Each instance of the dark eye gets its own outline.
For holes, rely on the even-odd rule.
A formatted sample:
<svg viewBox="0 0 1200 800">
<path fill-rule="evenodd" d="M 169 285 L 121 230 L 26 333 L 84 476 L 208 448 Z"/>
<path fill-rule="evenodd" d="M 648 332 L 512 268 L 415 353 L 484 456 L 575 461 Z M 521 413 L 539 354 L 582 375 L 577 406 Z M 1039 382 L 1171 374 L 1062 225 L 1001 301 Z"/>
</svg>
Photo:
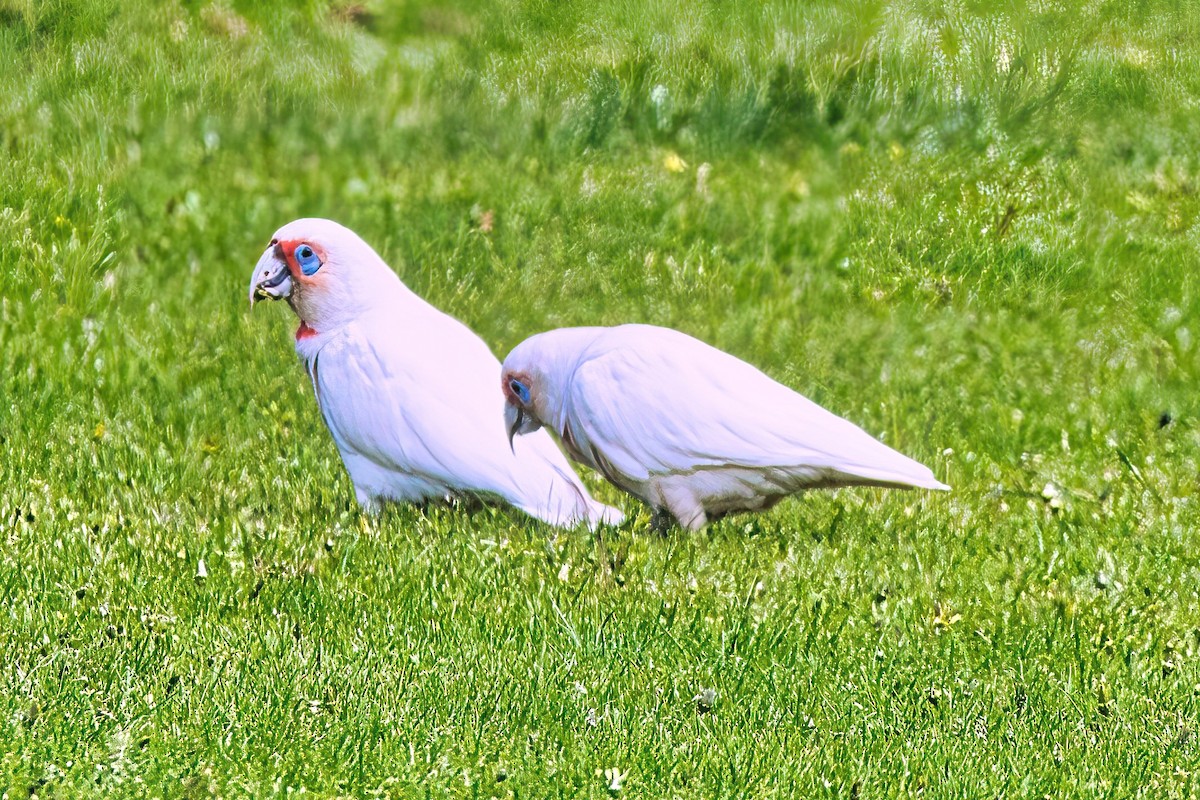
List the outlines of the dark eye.
<svg viewBox="0 0 1200 800">
<path fill-rule="evenodd" d="M 321 262 L 312 247 L 306 244 L 302 244 L 296 248 L 294 255 L 299 266 L 303 274 L 310 276 L 316 273 L 318 269 L 322 266 Z"/>
</svg>

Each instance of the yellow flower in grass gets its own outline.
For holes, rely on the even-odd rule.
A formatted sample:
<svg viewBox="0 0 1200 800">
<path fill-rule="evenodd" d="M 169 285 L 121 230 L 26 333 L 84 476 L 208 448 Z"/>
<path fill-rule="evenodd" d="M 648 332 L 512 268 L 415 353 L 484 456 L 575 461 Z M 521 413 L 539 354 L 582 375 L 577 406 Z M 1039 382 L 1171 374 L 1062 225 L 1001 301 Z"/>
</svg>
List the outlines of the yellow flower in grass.
<svg viewBox="0 0 1200 800">
<path fill-rule="evenodd" d="M 687 168 L 687 164 L 675 151 L 670 151 L 663 157 L 663 164 L 664 168 L 673 173 L 681 173 Z"/>
<path fill-rule="evenodd" d="M 962 615 L 954 612 L 950 608 L 939 603 L 934 605 L 934 613 L 932 621 L 934 632 L 940 634 L 949 630 L 958 622 L 962 620 Z"/>
</svg>

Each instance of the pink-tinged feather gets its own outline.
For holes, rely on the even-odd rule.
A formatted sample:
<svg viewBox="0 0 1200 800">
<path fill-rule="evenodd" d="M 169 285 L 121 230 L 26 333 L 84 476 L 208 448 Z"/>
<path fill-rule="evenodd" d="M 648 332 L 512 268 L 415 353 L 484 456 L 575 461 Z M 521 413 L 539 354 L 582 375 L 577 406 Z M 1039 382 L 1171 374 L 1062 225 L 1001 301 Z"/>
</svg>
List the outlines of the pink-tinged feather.
<svg viewBox="0 0 1200 800">
<path fill-rule="evenodd" d="M 620 511 L 594 501 L 546 432 L 539 430 L 510 447 L 495 381 L 501 366 L 484 342 L 459 321 L 443 313 L 412 293 L 371 247 L 351 231 L 327 219 L 298 219 L 277 231 L 261 260 L 291 278 L 285 298 L 300 320 L 295 336 L 297 353 L 307 365 L 322 416 L 340 452 L 360 503 L 371 510 L 384 501 L 436 502 L 455 497 L 499 498 L 555 526 L 614 524 L 623 519 Z M 320 265 L 305 276 L 295 256 L 301 245 L 312 247 Z"/>
<path fill-rule="evenodd" d="M 561 432 L 569 456 L 598 470 L 611 483 L 676 516 L 682 526 L 694 527 L 728 513 L 766 509 L 784 496 L 811 488 L 861 485 L 948 490 L 927 467 L 892 449 L 852 423 L 829 412 L 745 362 L 678 331 L 646 325 L 626 325 L 613 328 L 567 328 L 539 334 L 518 345 L 502 365 L 506 373 L 525 372 L 536 376 L 534 397 L 526 405 L 543 424 Z"/>
</svg>

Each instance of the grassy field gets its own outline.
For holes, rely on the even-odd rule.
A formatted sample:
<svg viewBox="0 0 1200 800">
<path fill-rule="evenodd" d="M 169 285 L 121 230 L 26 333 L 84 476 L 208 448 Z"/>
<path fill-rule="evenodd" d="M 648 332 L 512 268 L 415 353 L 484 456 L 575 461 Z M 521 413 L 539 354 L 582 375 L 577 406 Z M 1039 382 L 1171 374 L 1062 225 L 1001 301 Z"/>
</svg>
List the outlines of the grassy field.
<svg viewBox="0 0 1200 800">
<path fill-rule="evenodd" d="M 1200 398 L 1200 285 L 1200 6 L 1194 2 L 988 3 L 871 2 L 739 3 L 694 0 L 403 2 L 0 0 L 0 718 L 0 791 L 6 796 L 887 797 L 1195 797 L 1200 791 Z M 696 534 L 651 535 L 647 511 L 589 475 L 598 496 L 623 505 L 631 521 L 600 534 L 555 531 L 508 510 L 395 509 L 364 518 L 292 349 L 293 317 L 280 304 L 248 313 L 249 272 L 274 229 L 300 215 L 332 216 L 363 234 L 416 292 L 471 324 L 501 355 L 530 333 L 561 325 L 642 321 L 679 327 L 739 355 L 927 464 L 955 488 L 949 496 L 861 490 L 813 494 L 761 516 L 729 519 Z"/>
</svg>

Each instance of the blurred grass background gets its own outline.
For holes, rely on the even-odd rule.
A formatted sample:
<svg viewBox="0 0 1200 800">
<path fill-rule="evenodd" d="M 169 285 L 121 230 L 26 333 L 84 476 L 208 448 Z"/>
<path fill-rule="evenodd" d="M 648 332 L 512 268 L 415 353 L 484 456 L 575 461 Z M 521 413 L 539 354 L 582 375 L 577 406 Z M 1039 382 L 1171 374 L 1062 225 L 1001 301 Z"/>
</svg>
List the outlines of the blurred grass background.
<svg viewBox="0 0 1200 800">
<path fill-rule="evenodd" d="M 0 645 L 11 655 L 0 679 L 0 780 L 15 794 L 215 794 L 608 795 L 617 768 L 623 794 L 642 796 L 1195 795 L 1198 590 L 1196 284 L 1200 10 L 1194 2 L 993 3 L 457 2 L 153 2 L 0 0 L 0 607 Z M 679 327 L 739 355 L 928 464 L 956 489 L 948 499 L 864 490 L 811 496 L 766 515 L 724 521 L 698 536 L 649 537 L 643 516 L 600 537 L 558 534 L 510 512 L 395 511 L 364 520 L 290 348 L 293 319 L 278 306 L 249 315 L 244 297 L 252 265 L 277 226 L 308 215 L 333 217 L 360 232 L 419 294 L 471 324 L 499 353 L 550 326 L 641 321 Z M 716 706 L 701 714 L 692 698 L 714 687 Z"/>
</svg>

